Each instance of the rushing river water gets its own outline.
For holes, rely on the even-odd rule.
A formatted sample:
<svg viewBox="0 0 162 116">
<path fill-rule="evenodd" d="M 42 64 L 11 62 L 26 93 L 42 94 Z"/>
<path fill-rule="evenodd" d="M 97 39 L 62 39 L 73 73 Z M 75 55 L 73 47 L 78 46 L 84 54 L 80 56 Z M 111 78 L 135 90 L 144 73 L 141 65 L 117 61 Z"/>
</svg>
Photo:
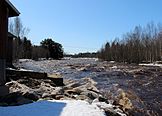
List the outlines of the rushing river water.
<svg viewBox="0 0 162 116">
<path fill-rule="evenodd" d="M 120 93 L 125 93 L 127 98 L 129 99 L 133 107 L 133 111 L 131 111 L 131 114 L 138 115 L 151 115 L 149 116 L 156 115 L 162 115 L 162 68 L 158 67 L 145 67 L 134 65 L 127 65 L 119 64 L 111 62 L 100 62 L 95 59 L 84 59 L 78 58 L 80 59 L 76 59 L 54 60 L 35 61 L 29 60 L 20 60 L 20 61 L 17 65 L 22 68 L 23 68 L 40 72 L 46 72 L 50 74 L 57 73 L 61 74 L 63 78 L 68 79 L 80 80 L 82 78 L 89 77 L 93 79 L 97 82 L 97 86 L 102 93 L 108 98 L 114 100 L 120 99 L 119 98 Z"/>
</svg>

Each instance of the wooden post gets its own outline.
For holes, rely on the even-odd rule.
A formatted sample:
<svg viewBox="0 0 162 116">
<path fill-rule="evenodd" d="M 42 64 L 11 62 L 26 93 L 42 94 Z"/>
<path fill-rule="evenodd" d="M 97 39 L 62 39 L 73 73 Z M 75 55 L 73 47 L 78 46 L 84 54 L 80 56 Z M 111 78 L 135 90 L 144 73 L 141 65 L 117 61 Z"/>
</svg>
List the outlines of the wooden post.
<svg viewBox="0 0 162 116">
<path fill-rule="evenodd" d="M 0 85 L 4 85 L 6 80 L 5 75 L 6 59 L 6 49 L 7 41 L 8 25 L 8 9 L 5 4 L 5 0 L 0 0 Z"/>
<path fill-rule="evenodd" d="M 15 36 L 8 32 L 8 36 L 7 45 L 6 60 L 6 65 L 7 67 L 11 67 L 12 68 L 13 67 L 12 63 L 13 57 L 12 59 L 13 55 L 13 38 L 15 38 Z"/>
</svg>

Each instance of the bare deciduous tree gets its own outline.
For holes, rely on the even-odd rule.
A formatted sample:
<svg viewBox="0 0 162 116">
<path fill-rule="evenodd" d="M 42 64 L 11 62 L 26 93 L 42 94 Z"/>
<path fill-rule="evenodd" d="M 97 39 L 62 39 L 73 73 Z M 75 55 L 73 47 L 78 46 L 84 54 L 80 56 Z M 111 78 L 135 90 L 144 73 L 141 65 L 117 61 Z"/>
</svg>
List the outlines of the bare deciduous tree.
<svg viewBox="0 0 162 116">
<path fill-rule="evenodd" d="M 152 22 L 147 25 L 148 26 L 141 28 L 143 27 L 139 26 L 135 27 L 134 31 L 128 33 L 124 35 L 122 39 L 119 41 L 114 40 L 111 44 L 108 41 L 106 44 L 99 52 L 99 58 L 105 60 L 113 60 L 119 62 L 138 63 L 145 61 L 143 62 L 153 62 L 159 60 L 161 60 L 162 54 L 162 29 L 160 25 L 156 25 Z"/>
</svg>

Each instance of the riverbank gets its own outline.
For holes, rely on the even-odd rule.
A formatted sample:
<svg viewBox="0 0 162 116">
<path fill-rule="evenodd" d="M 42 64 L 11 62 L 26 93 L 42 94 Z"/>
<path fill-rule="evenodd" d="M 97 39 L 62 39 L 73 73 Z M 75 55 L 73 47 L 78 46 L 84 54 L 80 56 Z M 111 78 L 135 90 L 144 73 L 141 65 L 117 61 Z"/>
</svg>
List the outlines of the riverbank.
<svg viewBox="0 0 162 116">
<path fill-rule="evenodd" d="M 93 79 L 96 83 L 97 81 L 96 86 L 97 88 L 103 96 L 104 98 L 108 99 L 111 104 L 117 105 L 130 114 L 139 115 L 159 115 L 162 113 L 162 109 L 161 105 L 162 101 L 162 93 L 161 95 L 162 87 L 162 82 L 161 78 L 162 74 L 162 70 L 161 67 L 155 66 L 143 66 L 135 65 L 123 64 L 112 62 L 101 62 L 96 60 L 98 59 L 89 59 L 75 58 L 75 59 L 53 60 L 31 61 L 33 60 L 19 60 L 21 61 L 16 64 L 16 66 L 23 68 L 40 72 L 46 72 L 50 74 L 57 74 L 62 76 L 65 80 L 69 80 L 76 81 L 80 83 L 82 83 L 83 79 L 88 78 Z"/>
<path fill-rule="evenodd" d="M 76 81 L 72 80 L 65 80 L 64 82 L 65 86 L 58 87 L 54 85 L 52 81 L 48 80 L 40 79 L 35 79 L 27 77 L 22 78 L 21 76 L 21 79 L 13 80 L 10 82 L 6 83 L 6 86 L 9 88 L 10 94 L 0 98 L 0 105 L 7 108 L 11 106 L 15 106 L 16 109 L 18 105 L 21 110 L 21 106 L 22 105 L 27 104 L 31 104 L 42 101 L 47 100 L 45 101 L 52 100 L 57 100 L 57 102 L 61 102 L 68 101 L 68 103 L 74 105 L 75 107 L 77 103 L 84 106 L 83 108 L 76 110 L 73 116 L 77 113 L 88 115 L 88 111 L 84 107 L 90 108 L 92 108 L 88 110 L 91 111 L 91 115 L 90 113 L 89 116 L 94 115 L 93 111 L 94 112 L 98 113 L 95 115 L 100 116 L 99 114 L 106 115 L 117 115 L 126 116 L 123 111 L 119 108 L 119 106 L 111 104 L 108 99 L 104 98 L 100 92 L 96 87 L 96 82 L 89 78 L 87 78 L 81 79 L 81 82 Z M 74 109 L 75 108 L 68 108 L 71 113 Z M 3 114 L 7 114 L 3 110 Z M 96 107 L 98 110 L 95 111 Z M 1 109 L 3 107 L 0 107 L 0 111 Z M 32 108 L 31 106 L 31 110 L 32 112 Z M 26 107 L 24 106 L 22 106 L 22 107 Z M 11 108 L 14 109 L 14 107 Z"/>
</svg>

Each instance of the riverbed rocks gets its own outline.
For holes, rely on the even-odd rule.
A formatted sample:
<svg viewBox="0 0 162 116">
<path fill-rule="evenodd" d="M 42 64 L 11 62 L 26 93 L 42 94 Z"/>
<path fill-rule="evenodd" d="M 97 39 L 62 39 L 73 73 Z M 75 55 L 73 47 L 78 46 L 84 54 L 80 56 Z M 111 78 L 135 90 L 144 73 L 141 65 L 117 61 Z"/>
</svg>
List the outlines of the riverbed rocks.
<svg viewBox="0 0 162 116">
<path fill-rule="evenodd" d="M 92 79 L 88 78 L 84 78 L 78 85 L 76 81 L 76 85 L 75 83 L 74 85 L 75 82 L 72 82 L 68 84 L 64 87 L 64 92 L 66 96 L 78 99 L 83 99 L 83 98 L 87 99 L 91 100 L 89 101 L 96 99 L 97 97 L 98 99 L 100 95 L 101 96 L 100 92 L 99 91 L 95 86 L 96 82 L 95 83 Z"/>
<path fill-rule="evenodd" d="M 109 61 L 99 61 L 94 59 L 78 58 L 69 58 L 71 59 L 57 60 L 49 60 L 35 61 L 31 60 L 25 61 L 22 60 L 20 64 L 19 62 L 16 66 L 30 70 L 34 70 L 36 72 L 45 72 L 49 74 L 60 74 L 64 78 L 64 82 L 65 86 L 59 88 L 59 92 L 56 88 L 55 85 L 50 82 L 43 80 L 40 81 L 36 80 L 26 80 L 18 81 L 18 83 L 23 84 L 30 88 L 34 89 L 34 91 L 39 98 L 46 99 L 77 99 L 86 100 L 90 103 L 92 103 L 94 98 L 90 95 L 86 93 L 88 92 L 98 94 L 99 96 L 97 99 L 100 99 L 97 101 L 103 102 L 108 100 L 107 104 L 108 103 L 114 104 L 114 106 L 117 106 L 133 115 L 144 115 L 148 112 L 152 112 L 151 115 L 161 114 L 162 110 L 161 106 L 162 102 L 161 95 L 162 97 L 162 68 L 158 66 L 151 66 L 123 63 L 118 63 L 113 61 L 107 62 Z M 55 89 L 39 89 L 41 82 L 49 83 Z M 89 79 L 93 79 L 98 83 L 91 83 Z M 120 88 L 124 93 L 124 95 L 120 90 L 119 92 Z M 134 110 L 130 109 L 133 108 Z M 101 97 L 100 96 L 102 92 Z"/>
<path fill-rule="evenodd" d="M 97 106 L 103 110 L 104 110 L 107 115 L 112 115 L 119 116 L 121 111 L 124 115 L 124 113 L 121 109 L 120 111 L 119 108 L 114 106 L 115 105 L 110 105 L 109 100 L 102 96 L 102 95 L 98 89 L 96 88 L 96 84 L 97 84 L 93 79 L 86 77 L 79 82 L 75 80 L 65 80 L 65 86 L 59 87 L 54 86 L 52 83 L 46 80 L 39 80 L 31 79 L 27 81 L 26 78 L 14 81 L 14 80 L 10 82 L 6 83 L 6 85 L 9 89 L 9 94 L 5 96 L 0 98 L 0 106 L 23 105 L 21 104 L 24 104 L 31 103 L 35 101 L 42 100 L 84 100 L 93 105 L 93 104 L 97 104 Z"/>
</svg>

